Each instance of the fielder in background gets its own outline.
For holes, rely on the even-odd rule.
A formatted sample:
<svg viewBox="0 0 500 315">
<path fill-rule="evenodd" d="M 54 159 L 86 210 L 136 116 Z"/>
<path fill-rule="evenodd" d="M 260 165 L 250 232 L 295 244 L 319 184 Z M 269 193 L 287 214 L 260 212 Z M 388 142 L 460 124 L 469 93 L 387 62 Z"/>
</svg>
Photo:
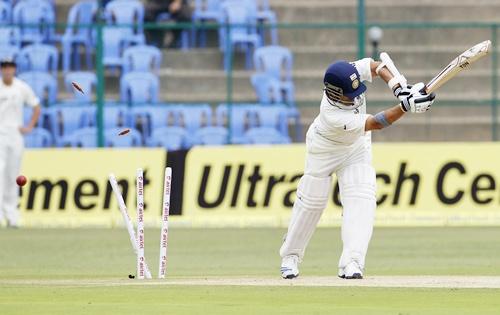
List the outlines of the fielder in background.
<svg viewBox="0 0 500 315">
<path fill-rule="evenodd" d="M 304 173 L 298 184 L 297 193 L 288 230 L 280 251 L 282 259 L 281 272 L 283 278 L 292 279 L 299 275 L 298 265 L 302 260 L 307 246 L 326 205 L 332 182 L 331 173 L 336 173 L 339 183 L 341 202 L 343 207 L 342 230 L 343 251 L 339 263 L 338 277 L 350 279 L 359 279 L 363 277 L 365 258 L 372 233 L 376 206 L 376 175 L 372 164 L 370 131 L 382 129 L 389 126 L 408 112 L 415 113 L 424 113 L 429 109 L 435 98 L 434 94 L 426 94 L 423 83 L 408 86 L 405 78 L 399 72 L 386 53 L 387 58 L 379 63 L 368 57 L 351 63 L 344 61 L 337 61 L 329 66 L 324 76 L 324 91 L 319 114 L 309 128 L 306 137 L 307 153 Z M 386 82 L 400 104 L 372 116 L 366 113 L 365 86 L 364 81 L 371 82 L 377 75 Z"/>
<path fill-rule="evenodd" d="M 31 88 L 24 82 L 15 77 L 16 69 L 16 63 L 12 60 L 1 60 L 0 65 L 2 77 L 0 84 L 0 225 L 4 218 L 7 220 L 7 227 L 18 227 L 19 221 L 19 212 L 17 208 L 18 202 L 18 187 L 16 184 L 16 177 L 19 175 L 24 147 L 24 142 L 23 135 L 30 133 L 37 123 L 40 113 L 39 100 Z M 24 127 L 23 120 L 23 107 L 25 104 L 32 107 L 33 111 L 29 124 Z"/>
</svg>

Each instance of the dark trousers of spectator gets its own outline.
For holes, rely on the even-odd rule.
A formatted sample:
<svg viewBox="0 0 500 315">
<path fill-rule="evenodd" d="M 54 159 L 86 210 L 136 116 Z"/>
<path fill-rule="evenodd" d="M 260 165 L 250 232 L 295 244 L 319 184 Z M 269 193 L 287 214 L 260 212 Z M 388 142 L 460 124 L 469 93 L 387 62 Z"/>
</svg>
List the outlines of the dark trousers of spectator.
<svg viewBox="0 0 500 315">
<path fill-rule="evenodd" d="M 186 0 L 182 5 L 180 10 L 171 14 L 168 9 L 169 1 L 165 1 L 165 4 L 156 4 L 150 5 L 149 2 L 146 8 L 146 12 L 145 21 L 155 23 L 159 15 L 163 13 L 169 13 L 170 15 L 170 21 L 177 23 L 186 23 L 191 22 L 191 10 Z M 150 29 L 146 31 L 146 35 L 150 43 L 158 47 L 163 47 L 164 40 L 166 31 L 163 29 Z M 179 47 L 181 36 L 183 29 L 171 29 L 172 39 L 168 45 L 170 48 Z"/>
</svg>

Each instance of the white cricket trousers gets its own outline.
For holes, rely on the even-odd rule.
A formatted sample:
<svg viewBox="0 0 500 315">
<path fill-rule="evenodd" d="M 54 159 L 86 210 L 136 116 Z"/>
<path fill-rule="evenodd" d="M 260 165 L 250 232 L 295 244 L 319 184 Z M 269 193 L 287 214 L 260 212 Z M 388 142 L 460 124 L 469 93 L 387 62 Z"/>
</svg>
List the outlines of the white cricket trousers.
<svg viewBox="0 0 500 315">
<path fill-rule="evenodd" d="M 287 235 L 280 251 L 281 258 L 290 255 L 298 255 L 301 260 L 304 255 L 306 248 L 323 211 L 327 204 L 328 196 L 331 191 L 331 174 L 336 173 L 339 179 L 340 195 L 343 208 L 342 231 L 343 251 L 339 264 L 339 268 L 343 268 L 352 261 L 356 261 L 360 267 L 364 268 L 365 258 L 372 233 L 376 204 L 376 175 L 371 163 L 371 142 L 369 136 L 361 138 L 350 146 L 339 146 L 318 134 L 312 124 L 306 136 L 307 154 L 304 175 L 299 182 L 297 194 Z"/>
<path fill-rule="evenodd" d="M 9 224 L 15 226 L 19 224 L 19 216 L 18 206 L 19 188 L 16 183 L 16 179 L 20 172 L 22 157 L 24 149 L 24 140 L 21 134 L 18 132 L 2 133 L 0 130 L 0 222 L 6 219 Z"/>
</svg>

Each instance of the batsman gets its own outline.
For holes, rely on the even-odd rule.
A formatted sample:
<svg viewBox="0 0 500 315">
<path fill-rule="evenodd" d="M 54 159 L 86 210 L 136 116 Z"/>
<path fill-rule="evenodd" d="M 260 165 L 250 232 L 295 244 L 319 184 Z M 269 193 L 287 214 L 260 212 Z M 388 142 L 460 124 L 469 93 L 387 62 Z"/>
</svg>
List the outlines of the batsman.
<svg viewBox="0 0 500 315">
<path fill-rule="evenodd" d="M 424 83 L 409 85 L 404 76 L 400 74 L 388 54 L 383 53 L 379 62 L 368 57 L 354 62 L 336 61 L 328 67 L 324 76 L 324 90 L 319 114 L 309 128 L 306 137 L 307 150 L 304 174 L 298 184 L 297 193 L 288 230 L 280 250 L 282 259 L 281 272 L 283 278 L 292 279 L 299 275 L 299 265 L 327 202 L 332 183 L 332 173 L 337 175 L 340 191 L 340 199 L 343 207 L 341 232 L 343 249 L 338 266 L 338 276 L 347 279 L 363 279 L 366 254 L 372 234 L 376 205 L 376 174 L 372 164 L 371 141 L 371 131 L 387 128 L 407 113 L 423 113 L 429 110 L 435 98 L 434 93 L 426 94 Z M 386 82 L 389 88 L 400 103 L 374 115 L 366 114 L 366 81 L 370 82 L 377 76 Z"/>
</svg>

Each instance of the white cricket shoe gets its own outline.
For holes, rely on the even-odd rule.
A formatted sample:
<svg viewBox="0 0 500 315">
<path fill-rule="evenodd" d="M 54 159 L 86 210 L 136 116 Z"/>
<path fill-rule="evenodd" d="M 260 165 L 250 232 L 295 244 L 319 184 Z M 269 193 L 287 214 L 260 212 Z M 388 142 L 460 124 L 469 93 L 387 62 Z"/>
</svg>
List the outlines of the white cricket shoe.
<svg viewBox="0 0 500 315">
<path fill-rule="evenodd" d="M 343 268 L 339 269 L 339 274 L 337 275 L 341 278 L 350 279 L 362 279 L 363 277 L 363 272 L 361 268 L 359 266 L 357 262 L 353 261 L 352 261 Z"/>
<path fill-rule="evenodd" d="M 298 277 L 299 273 L 298 265 L 299 261 L 299 257 L 296 255 L 290 255 L 283 257 L 281 265 L 281 274 L 284 279 L 292 279 Z"/>
</svg>

